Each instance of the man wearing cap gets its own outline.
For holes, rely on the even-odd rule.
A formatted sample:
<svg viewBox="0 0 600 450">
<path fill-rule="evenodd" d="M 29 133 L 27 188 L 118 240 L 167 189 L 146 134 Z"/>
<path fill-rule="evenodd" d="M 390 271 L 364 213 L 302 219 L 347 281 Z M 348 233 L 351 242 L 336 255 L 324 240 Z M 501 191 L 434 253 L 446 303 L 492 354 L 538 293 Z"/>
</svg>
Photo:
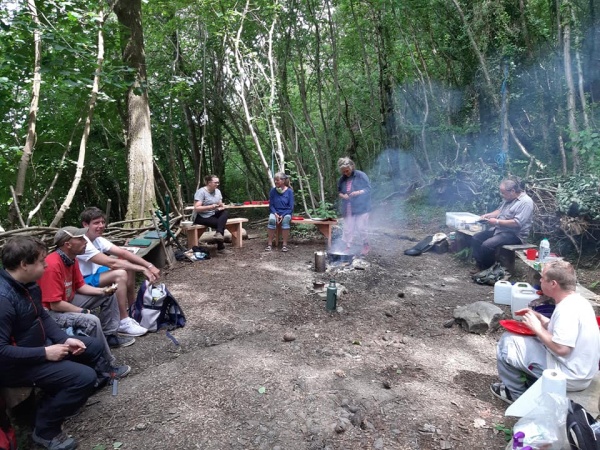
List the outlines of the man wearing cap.
<svg viewBox="0 0 600 450">
<path fill-rule="evenodd" d="M 49 310 L 50 314 L 61 327 L 66 328 L 70 326 L 82 328 L 85 332 L 99 338 L 105 342 L 107 358 L 112 364 L 114 360 L 108 346 L 113 348 L 132 345 L 136 340 L 132 337 L 118 337 L 117 332 L 120 316 L 117 300 L 114 294 L 116 287 L 112 286 L 104 288 L 95 287 L 85 284 L 76 257 L 84 252 L 87 242 L 85 238 L 87 228 L 63 227 L 55 234 L 54 241 L 57 250 L 46 257 L 47 268 L 38 282 L 41 288 L 43 306 Z M 100 311 L 98 317 L 90 312 L 98 307 Z"/>
<path fill-rule="evenodd" d="M 63 422 L 85 404 L 97 385 L 97 374 L 93 368 L 101 357 L 103 349 L 101 342 L 94 338 L 86 336 L 79 338 L 69 337 L 51 318 L 41 304 L 40 287 L 35 283 L 42 275 L 46 266 L 45 259 L 47 252 L 45 245 L 37 239 L 29 236 L 11 237 L 4 245 L 1 258 L 4 269 L 0 269 L 0 353 L 0 385 L 9 387 L 36 386 L 44 392 L 37 408 L 32 438 L 35 443 L 52 450 L 68 450 L 77 448 L 77 442 L 62 430 Z"/>
<path fill-rule="evenodd" d="M 140 336 L 146 333 L 147 329 L 139 325 L 134 319 L 129 317 L 127 309 L 135 300 L 135 272 L 143 273 L 150 283 L 156 281 L 160 274 L 159 269 L 142 258 L 114 244 L 102 236 L 106 226 L 106 219 L 104 214 L 99 208 L 91 207 L 83 211 L 80 216 L 83 226 L 87 229 L 86 238 L 88 242 L 83 253 L 77 256 L 81 272 L 86 283 L 94 287 L 105 287 L 117 284 L 115 294 L 117 298 L 120 316 L 120 320 L 118 328 L 118 333 L 130 336 Z"/>
</svg>

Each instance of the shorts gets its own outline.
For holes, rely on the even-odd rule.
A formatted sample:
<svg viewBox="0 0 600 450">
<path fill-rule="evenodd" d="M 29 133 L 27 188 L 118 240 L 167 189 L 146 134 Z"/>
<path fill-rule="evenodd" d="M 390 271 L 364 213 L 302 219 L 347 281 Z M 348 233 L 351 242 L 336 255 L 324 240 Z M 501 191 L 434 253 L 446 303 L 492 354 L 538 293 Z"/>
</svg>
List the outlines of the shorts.
<svg viewBox="0 0 600 450">
<path fill-rule="evenodd" d="M 89 275 L 85 277 L 84 278 L 85 283 L 94 287 L 99 287 L 100 279 L 100 274 L 111 270 L 108 267 L 102 266 L 93 274 Z"/>
</svg>

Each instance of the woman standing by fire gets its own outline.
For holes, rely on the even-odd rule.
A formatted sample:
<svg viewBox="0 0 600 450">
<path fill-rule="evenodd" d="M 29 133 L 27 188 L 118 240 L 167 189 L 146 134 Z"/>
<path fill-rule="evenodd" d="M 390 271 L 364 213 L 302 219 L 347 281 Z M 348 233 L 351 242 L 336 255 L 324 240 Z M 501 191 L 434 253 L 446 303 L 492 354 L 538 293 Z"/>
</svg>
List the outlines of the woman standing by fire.
<svg viewBox="0 0 600 450">
<path fill-rule="evenodd" d="M 369 213 L 371 209 L 371 186 L 368 176 L 363 172 L 355 169 L 355 164 L 349 157 L 343 157 L 338 160 L 338 168 L 341 174 L 338 184 L 338 194 L 341 201 L 341 212 L 344 219 L 343 232 L 342 239 L 346 245 L 346 251 L 355 252 L 357 247 L 362 245 L 361 255 L 367 255 L 370 249 L 368 239 L 368 225 Z"/>
</svg>

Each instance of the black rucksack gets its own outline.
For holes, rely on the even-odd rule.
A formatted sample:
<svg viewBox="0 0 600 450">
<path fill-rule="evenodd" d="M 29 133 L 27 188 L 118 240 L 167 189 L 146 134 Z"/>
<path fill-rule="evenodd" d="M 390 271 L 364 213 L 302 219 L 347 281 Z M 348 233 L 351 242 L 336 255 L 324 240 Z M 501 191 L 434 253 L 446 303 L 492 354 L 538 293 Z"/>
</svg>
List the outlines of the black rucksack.
<svg viewBox="0 0 600 450">
<path fill-rule="evenodd" d="M 568 439 L 572 450 L 600 450 L 600 444 L 592 427 L 597 421 L 579 404 L 570 400 L 566 423 Z"/>
<path fill-rule="evenodd" d="M 129 315 L 150 332 L 155 332 L 165 327 L 168 331 L 185 326 L 186 320 L 185 316 L 179 304 L 171 294 L 163 283 L 151 285 L 145 280 L 140 287 L 135 303 L 130 308 Z"/>
</svg>

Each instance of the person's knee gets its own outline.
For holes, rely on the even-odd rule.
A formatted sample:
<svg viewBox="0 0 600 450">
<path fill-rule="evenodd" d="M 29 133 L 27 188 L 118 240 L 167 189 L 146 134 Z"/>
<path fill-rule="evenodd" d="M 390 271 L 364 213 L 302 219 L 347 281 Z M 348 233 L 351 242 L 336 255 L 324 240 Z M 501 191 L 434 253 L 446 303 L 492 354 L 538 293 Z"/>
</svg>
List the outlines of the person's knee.
<svg viewBox="0 0 600 450">
<path fill-rule="evenodd" d="M 276 218 L 274 214 L 270 214 L 269 217 L 267 227 L 269 229 L 276 229 L 277 222 Z"/>
<path fill-rule="evenodd" d="M 291 215 L 285 215 L 282 221 L 282 222 L 281 226 L 283 230 L 288 230 L 290 229 L 291 221 Z"/>
</svg>

